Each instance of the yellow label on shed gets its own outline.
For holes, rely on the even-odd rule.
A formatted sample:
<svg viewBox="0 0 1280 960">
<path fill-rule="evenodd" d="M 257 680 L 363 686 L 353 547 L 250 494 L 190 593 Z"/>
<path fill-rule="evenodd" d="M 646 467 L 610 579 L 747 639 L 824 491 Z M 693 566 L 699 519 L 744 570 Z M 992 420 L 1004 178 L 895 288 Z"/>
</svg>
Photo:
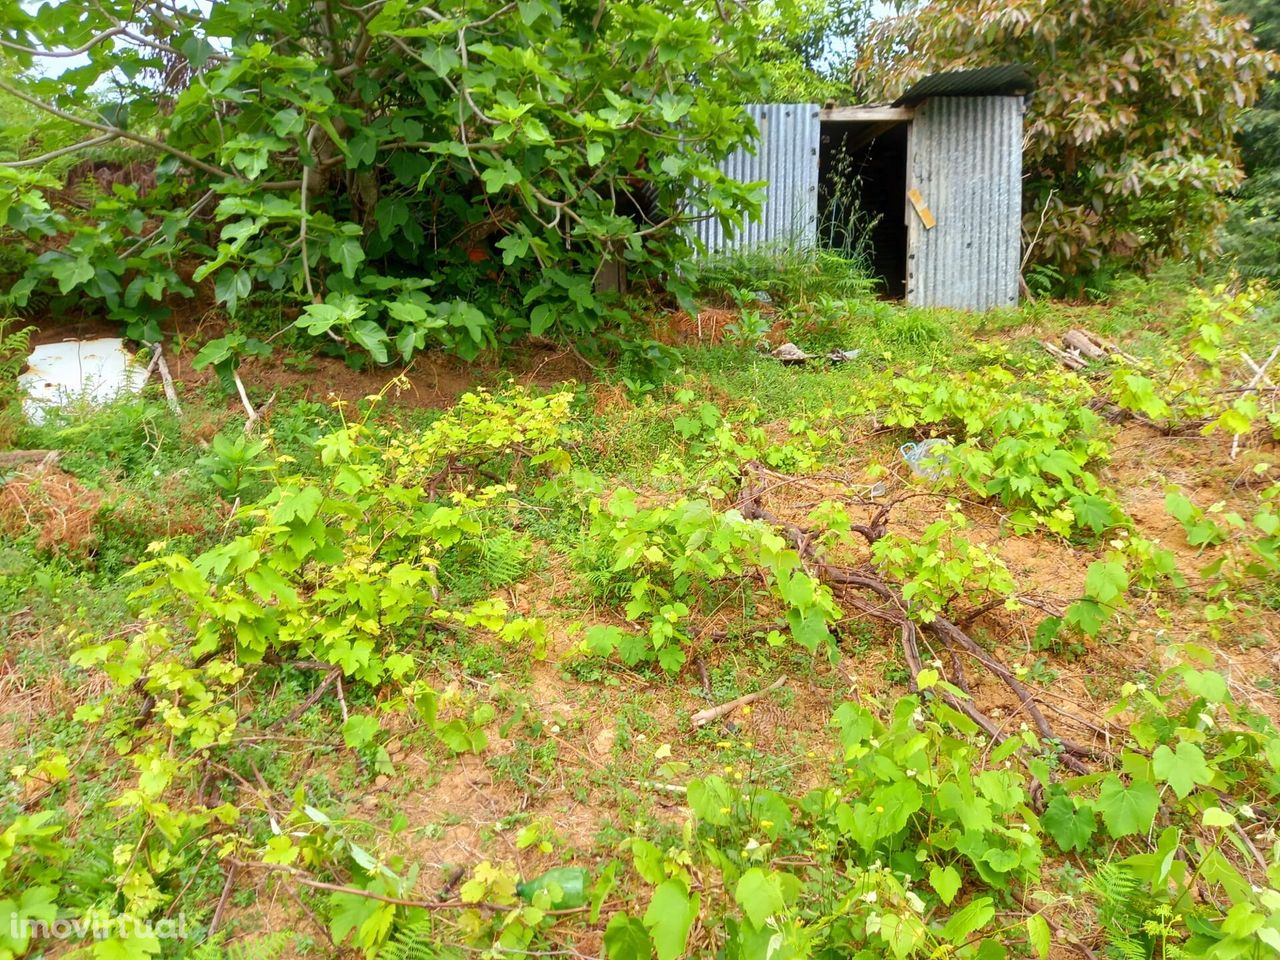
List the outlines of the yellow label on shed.
<svg viewBox="0 0 1280 960">
<path fill-rule="evenodd" d="M 918 189 L 912 187 L 908 192 L 908 198 L 916 212 L 926 229 L 933 229 L 936 225 L 936 221 Z"/>
</svg>

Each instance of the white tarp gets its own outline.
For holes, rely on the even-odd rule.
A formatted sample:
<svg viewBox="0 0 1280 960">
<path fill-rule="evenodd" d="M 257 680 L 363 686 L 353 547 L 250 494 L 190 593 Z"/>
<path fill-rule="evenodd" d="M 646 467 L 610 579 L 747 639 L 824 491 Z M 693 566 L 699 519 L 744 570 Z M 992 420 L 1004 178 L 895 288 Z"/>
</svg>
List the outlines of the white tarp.
<svg viewBox="0 0 1280 960">
<path fill-rule="evenodd" d="M 42 344 L 34 348 L 28 360 L 28 370 L 19 376 L 18 383 L 24 394 L 23 409 L 29 421 L 38 424 L 44 422 L 50 410 L 100 406 L 121 396 L 140 392 L 147 372 L 126 348 L 121 338 L 99 338 L 99 339 Z"/>
</svg>

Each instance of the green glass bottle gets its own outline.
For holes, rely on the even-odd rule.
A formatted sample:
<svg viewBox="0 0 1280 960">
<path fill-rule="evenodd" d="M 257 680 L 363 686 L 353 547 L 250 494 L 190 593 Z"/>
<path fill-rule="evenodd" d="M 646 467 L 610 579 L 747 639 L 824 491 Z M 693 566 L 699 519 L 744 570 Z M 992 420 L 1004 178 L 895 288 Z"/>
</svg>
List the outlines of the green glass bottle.
<svg viewBox="0 0 1280 960">
<path fill-rule="evenodd" d="M 559 909 L 575 908 L 584 905 L 586 898 L 587 870 L 577 867 L 557 867 L 549 870 L 531 880 L 519 883 L 516 888 L 517 895 L 523 899 L 531 902 L 533 897 L 538 891 L 547 889 L 553 884 L 559 887 L 561 891 L 559 899 L 551 904 L 552 908 Z"/>
</svg>

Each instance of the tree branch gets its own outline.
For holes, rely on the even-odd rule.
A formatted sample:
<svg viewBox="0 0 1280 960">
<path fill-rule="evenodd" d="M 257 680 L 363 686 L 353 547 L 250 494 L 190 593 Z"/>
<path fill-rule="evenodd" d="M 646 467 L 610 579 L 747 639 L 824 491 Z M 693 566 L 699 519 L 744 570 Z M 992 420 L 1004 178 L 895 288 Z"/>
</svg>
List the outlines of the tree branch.
<svg viewBox="0 0 1280 960">
<path fill-rule="evenodd" d="M 83 118 L 38 99 L 28 94 L 4 80 L 0 80 L 0 89 L 45 112 L 85 127 L 170 154 L 188 165 L 214 176 L 240 180 L 244 178 L 201 160 L 160 140 L 120 128 Z"/>
<path fill-rule="evenodd" d="M 15 161 L 0 162 L 0 167 L 15 168 L 37 166 L 66 155 L 105 144 L 113 141 L 119 137 L 114 133 L 107 133 L 100 136 L 42 154 L 37 156 Z"/>
<path fill-rule="evenodd" d="M 44 50 L 29 47 L 6 40 L 0 38 L 0 47 L 37 57 L 50 58 L 68 58 L 82 55 L 103 41 L 126 31 L 126 26 L 118 25 L 96 35 L 79 47 L 68 50 Z"/>
</svg>

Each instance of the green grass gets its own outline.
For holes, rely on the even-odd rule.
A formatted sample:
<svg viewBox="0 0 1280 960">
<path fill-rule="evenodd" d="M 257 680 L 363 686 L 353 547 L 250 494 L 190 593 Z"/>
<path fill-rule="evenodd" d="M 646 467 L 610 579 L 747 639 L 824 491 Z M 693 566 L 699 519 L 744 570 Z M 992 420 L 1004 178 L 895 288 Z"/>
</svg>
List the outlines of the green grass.
<svg viewBox="0 0 1280 960">
<path fill-rule="evenodd" d="M 806 755 L 828 735 L 784 732 L 766 751 L 723 727 L 688 729 L 693 710 L 759 689 L 785 674 L 791 683 L 772 697 L 786 716 L 820 694 L 835 703 L 849 697 L 849 677 L 884 644 L 884 629 L 848 608 L 838 627 L 842 669 L 832 669 L 794 645 L 772 649 L 757 637 L 777 615 L 730 576 L 702 585 L 696 600 L 729 620 L 689 648 L 707 669 L 709 692 L 692 666 L 672 678 L 646 665 L 630 669 L 577 650 L 583 624 L 622 621 L 638 579 L 588 534 L 588 497 L 570 495 L 567 481 L 520 481 L 517 507 L 476 511 L 480 531 L 440 553 L 440 590 L 458 608 L 498 595 L 509 603 L 535 596 L 529 614 L 550 623 L 549 659 L 538 663 L 528 644 L 505 641 L 489 630 L 422 618 L 400 625 L 397 638 L 453 717 L 487 705 L 495 716 L 483 724 L 492 745 L 477 758 L 454 756 L 418 721 L 393 683 L 377 689 L 355 682 L 328 692 L 286 724 L 323 681 L 323 672 L 275 662 L 236 695 L 245 730 L 268 731 L 276 739 L 210 750 L 210 757 L 256 789 L 260 777 L 287 810 L 295 793 L 336 820 L 332 835 L 392 857 L 413 841 L 435 842 L 462 826 L 483 850 L 456 849 L 448 856 L 473 867 L 478 857 L 508 858 L 514 833 L 545 820 L 555 860 L 600 866 L 626 838 L 643 835 L 663 849 L 682 849 L 681 801 L 642 783 L 679 783 L 729 767 L 751 770 L 751 782 L 791 793 L 823 771 Z M 579 387 L 575 415 L 582 434 L 571 450 L 575 469 L 596 473 L 602 495 L 627 484 L 651 499 L 697 494 L 731 506 L 733 492 L 700 489 L 711 430 L 684 434 L 676 424 L 706 403 L 769 438 L 762 455 L 807 456 L 812 472 L 892 457 L 896 439 L 860 440 L 849 407 L 866 386 L 925 363 L 946 371 L 974 370 L 989 362 L 980 341 L 992 340 L 1020 355 L 1041 357 L 1040 338 L 1080 324 L 1148 355 L 1187 333 L 1185 279 L 1169 276 L 1121 286 L 1110 309 L 1042 303 L 978 317 L 943 311 L 907 309 L 870 298 L 853 267 L 792 260 L 770 266 L 744 258 L 704 273 L 707 295 L 766 289 L 792 324 L 788 336 L 806 350 L 858 349 L 851 362 L 786 367 L 757 350 L 734 344 L 681 348 L 679 372 L 670 371 L 642 397 L 595 409 L 592 390 Z M 67 662 L 77 634 L 134 636 L 128 570 L 172 522 L 184 521 L 171 543 L 192 556 L 239 529 L 215 476 L 230 466 L 204 443 L 210 424 L 232 437 L 241 427 L 213 390 L 190 398 L 181 421 L 155 395 L 114 405 L 85 420 L 22 428 L 23 445 L 62 449 L 62 467 L 104 497 L 97 544 L 87 556 L 41 555 L 30 534 L 0 539 L 0 634 L 13 639 L 11 668 L 30 688 L 70 690 L 57 709 L 36 713 L 0 760 L 6 767 L 30 763 L 44 747 L 84 755 L 76 776 L 80 843 L 75 859 L 84 901 L 111 895 L 109 845 L 116 813 L 105 805 L 132 773 L 130 756 L 108 740 L 86 745 L 71 712 L 89 674 Z M 282 396 L 272 411 L 269 448 L 247 465 L 239 489 L 250 499 L 267 489 L 251 468 L 274 454 L 314 466 L 316 438 L 336 422 L 330 407 Z M 392 828 L 395 817 L 462 771 L 478 796 L 471 816 L 442 808 L 424 822 Z M 188 861 L 176 876 L 206 918 L 224 877 L 213 856 L 201 865 Z M 392 733 L 354 751 L 342 744 L 342 713 L 379 716 Z M 1053 646 L 1029 661 L 1028 680 L 1050 688 L 1079 652 Z M 895 646 L 864 678 L 875 688 L 903 693 L 910 675 Z M 374 792 L 386 740 L 408 744 L 422 763 L 399 764 L 390 784 Z M 379 416 L 411 433 L 438 419 L 442 412 L 398 409 L 390 402 Z M 241 831 L 257 846 L 274 836 L 271 821 L 247 804 Z M 556 806 L 599 815 L 571 844 Z M 221 798 L 248 796 L 236 779 L 219 772 L 213 781 Z M 1114 699 L 1116 681 L 1089 676 L 1084 681 L 1099 698 Z M 608 755 L 593 756 L 590 745 L 602 729 L 615 732 Z M 137 711 L 136 700 L 124 695 L 111 702 L 125 721 Z M 1270 313 L 1256 322 L 1260 342 L 1276 331 Z M 324 956 L 327 945 L 301 939 L 294 948 Z M 247 914 L 255 899 L 243 886 L 234 901 Z M 19 808 L 12 791 L 3 799 L 5 817 Z M 1006 639 L 974 629 L 994 649 Z M 411 782 L 404 770 L 429 771 Z"/>
</svg>

